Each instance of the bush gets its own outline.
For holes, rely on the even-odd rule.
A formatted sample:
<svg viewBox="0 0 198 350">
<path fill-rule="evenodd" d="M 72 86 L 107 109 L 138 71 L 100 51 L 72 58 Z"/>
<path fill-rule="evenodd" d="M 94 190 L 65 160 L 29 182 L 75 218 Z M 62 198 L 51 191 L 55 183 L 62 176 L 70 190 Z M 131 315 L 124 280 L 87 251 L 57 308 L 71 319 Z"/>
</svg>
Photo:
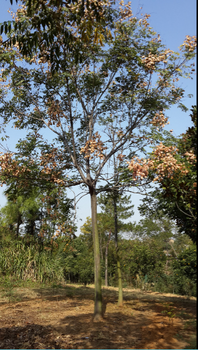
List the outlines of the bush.
<svg viewBox="0 0 198 350">
<path fill-rule="evenodd" d="M 196 291 L 197 277 L 197 252 L 196 245 L 192 245 L 182 252 L 181 252 L 177 258 L 173 263 L 174 280 L 175 284 L 175 292 L 178 294 L 184 295 L 195 296 L 197 295 Z"/>
<path fill-rule="evenodd" d="M 166 257 L 163 251 L 159 249 L 157 245 L 153 241 L 152 244 L 146 242 L 134 241 L 128 241 L 121 245 L 120 252 L 122 266 L 123 276 L 125 281 L 139 288 L 146 283 L 156 283 L 156 275 L 160 276 L 163 271 Z"/>
<path fill-rule="evenodd" d="M 94 283 L 94 262 L 93 253 L 88 247 L 84 241 L 79 237 L 70 242 L 67 247 L 64 254 L 64 274 L 65 280 L 69 280 L 70 282 L 87 284 Z"/>
</svg>

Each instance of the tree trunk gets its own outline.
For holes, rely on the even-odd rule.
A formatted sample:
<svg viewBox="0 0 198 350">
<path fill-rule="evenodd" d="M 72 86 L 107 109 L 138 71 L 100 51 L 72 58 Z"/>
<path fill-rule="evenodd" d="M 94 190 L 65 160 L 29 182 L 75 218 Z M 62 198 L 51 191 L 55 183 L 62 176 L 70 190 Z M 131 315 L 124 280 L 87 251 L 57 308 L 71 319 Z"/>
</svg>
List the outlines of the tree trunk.
<svg viewBox="0 0 198 350">
<path fill-rule="evenodd" d="M 93 236 L 94 252 L 94 272 L 95 292 L 95 300 L 94 315 L 94 319 L 95 321 L 99 321 L 103 317 L 102 308 L 102 300 L 101 279 L 101 275 L 100 256 L 99 237 L 97 227 L 97 201 L 95 189 L 96 188 L 90 187 L 91 204 L 92 220 L 92 232 Z"/>
<path fill-rule="evenodd" d="M 20 226 L 22 223 L 22 217 L 20 213 L 18 213 L 17 220 L 17 234 L 16 232 L 17 236 L 18 239 L 19 236 L 19 230 Z"/>
<path fill-rule="evenodd" d="M 115 238 L 116 256 L 117 265 L 118 283 L 118 289 L 119 293 L 118 298 L 118 306 L 123 306 L 123 299 L 122 282 L 121 272 L 120 261 L 119 253 L 118 240 L 118 235 L 117 218 L 117 211 L 116 198 L 114 195 L 113 199 L 114 205 L 114 213 L 115 231 Z"/>
<path fill-rule="evenodd" d="M 105 251 L 105 286 L 108 287 L 108 248 L 110 240 L 111 234 L 111 230 L 109 233 L 109 236 Z"/>
<path fill-rule="evenodd" d="M 108 246 L 107 244 L 105 251 L 105 286 L 108 287 Z"/>
<path fill-rule="evenodd" d="M 100 254 L 101 258 L 101 261 L 105 260 L 103 258 L 102 242 L 102 239 L 101 234 L 99 238 L 100 238 L 100 252 L 101 256 Z"/>
</svg>

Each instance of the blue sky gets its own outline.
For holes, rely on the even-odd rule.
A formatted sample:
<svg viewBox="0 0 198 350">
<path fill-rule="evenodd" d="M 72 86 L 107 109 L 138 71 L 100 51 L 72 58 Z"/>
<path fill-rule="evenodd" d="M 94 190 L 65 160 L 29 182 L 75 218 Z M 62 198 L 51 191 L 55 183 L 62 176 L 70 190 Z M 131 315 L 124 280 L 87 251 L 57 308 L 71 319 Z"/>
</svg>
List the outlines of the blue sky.
<svg viewBox="0 0 198 350">
<path fill-rule="evenodd" d="M 196 0 L 134 0 L 132 2 L 132 8 L 134 15 L 145 13 L 150 14 L 149 23 L 161 37 L 162 43 L 172 50 L 177 51 L 179 46 L 183 43 L 186 35 L 196 35 Z M 190 112 L 185 113 L 173 106 L 168 113 L 170 123 L 168 129 L 173 129 L 174 135 L 178 135 L 185 131 L 192 124 L 189 116 Z M 187 97 L 184 100 L 185 105 L 190 109 L 193 104 L 196 104 L 196 75 L 193 80 L 188 79 L 182 80 L 181 85 L 185 90 L 186 96 L 189 94 L 194 94 L 191 99 Z M 78 204 L 78 218 L 83 220 L 77 222 L 79 228 L 87 217 L 91 215 L 89 197 L 84 197 Z M 15 4 L 11 6 L 9 0 L 0 0 L 0 23 L 11 19 L 10 15 L 6 12 L 9 8 L 14 11 L 18 6 Z M 10 128 L 10 138 L 7 143 L 10 149 L 13 149 L 19 137 L 18 131 Z M 140 196 L 137 195 L 133 197 L 132 201 L 135 206 L 135 214 L 132 218 L 132 221 L 138 222 L 140 218 L 137 207 L 140 202 Z M 0 206 L 5 205 L 6 201 L 5 197 L 3 195 L 3 188 L 0 187 Z"/>
</svg>

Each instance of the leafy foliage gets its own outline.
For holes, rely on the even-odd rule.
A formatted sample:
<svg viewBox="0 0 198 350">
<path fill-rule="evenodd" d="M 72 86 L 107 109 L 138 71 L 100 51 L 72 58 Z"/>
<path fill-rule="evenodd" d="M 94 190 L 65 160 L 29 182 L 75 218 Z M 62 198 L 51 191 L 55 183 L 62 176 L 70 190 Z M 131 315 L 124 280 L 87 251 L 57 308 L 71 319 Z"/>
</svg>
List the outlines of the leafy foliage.
<svg viewBox="0 0 198 350">
<path fill-rule="evenodd" d="M 174 277 L 176 286 L 176 293 L 184 295 L 189 294 L 193 295 L 191 296 L 196 296 L 197 274 L 197 250 L 196 245 L 192 245 L 178 255 L 177 260 L 174 261 L 173 264 Z"/>
<path fill-rule="evenodd" d="M 197 152 L 197 113 L 196 108 L 194 105 L 191 110 L 191 118 L 194 126 L 188 128 L 185 134 L 182 134 L 180 138 L 176 140 L 177 150 L 177 156 L 182 164 L 184 165 L 187 170 L 187 174 L 182 174 L 182 172 L 173 169 L 173 175 L 170 177 L 165 175 L 159 182 L 159 187 L 148 195 L 150 196 L 143 200 L 143 204 L 139 208 L 142 213 L 160 213 L 162 212 L 168 215 L 171 219 L 176 220 L 177 224 L 180 229 L 180 231 L 186 233 L 195 243 L 197 238 L 196 234 L 197 220 L 197 200 L 196 195 L 197 179 L 196 162 Z"/>
<path fill-rule="evenodd" d="M 84 240 L 80 236 L 72 241 L 71 244 L 67 245 L 66 249 L 64 249 L 65 263 L 64 274 L 66 279 L 72 282 L 84 283 L 86 285 L 94 282 L 94 265 L 93 250 L 88 247 Z"/>
<path fill-rule="evenodd" d="M 51 149 L 37 139 L 35 134 L 33 138 L 29 133 L 25 141 L 20 140 L 16 146 L 16 159 L 20 164 L 21 167 L 27 167 L 31 170 L 29 176 L 28 173 L 22 181 L 18 181 L 17 177 L 2 176 L 2 180 L 6 182 L 7 187 L 5 193 L 8 201 L 6 206 L 1 211 L 4 227 L 12 226 L 12 231 L 18 235 L 21 234 L 30 235 L 36 239 L 39 239 L 40 243 L 44 240 L 49 240 L 56 235 L 68 235 L 75 232 L 75 226 L 73 223 L 72 201 L 67 198 L 65 190 L 58 184 L 51 182 L 46 173 L 45 176 L 40 176 L 41 171 L 40 164 L 37 164 L 38 155 L 39 153 L 43 154 L 43 162 L 47 151 L 49 155 Z M 55 172 L 59 170 L 56 168 Z"/>
<path fill-rule="evenodd" d="M 149 274 L 154 276 L 154 274 L 159 274 L 163 271 L 164 262 L 166 261 L 166 257 L 162 249 L 160 251 L 157 244 L 152 240 L 150 242 L 146 242 L 142 243 L 138 241 L 129 241 L 122 242 L 121 248 L 121 252 L 126 253 L 124 254 L 121 253 L 122 268 L 125 275 L 130 275 L 132 279 L 136 279 L 138 277 L 135 275 L 140 275 L 144 276 Z M 153 282 L 151 277 L 149 282 Z"/>
<path fill-rule="evenodd" d="M 21 0 L 19 7 L 13 21 L 5 22 L 1 24 L 0 34 L 4 33 L 8 35 L 8 39 L 4 43 L 5 47 L 10 47 L 17 43 L 23 56 L 32 58 L 36 55 L 43 57 L 51 63 L 51 71 L 54 72 L 60 68 L 60 62 L 64 56 L 62 49 L 63 44 L 74 56 L 77 63 L 82 60 L 81 48 L 91 43 L 99 43 L 103 46 L 104 37 L 111 34 L 109 26 L 112 24 L 112 15 L 111 2 L 104 1 L 100 2 L 91 1 L 87 2 L 81 1 L 49 0 L 45 2 L 41 0 Z"/>
</svg>

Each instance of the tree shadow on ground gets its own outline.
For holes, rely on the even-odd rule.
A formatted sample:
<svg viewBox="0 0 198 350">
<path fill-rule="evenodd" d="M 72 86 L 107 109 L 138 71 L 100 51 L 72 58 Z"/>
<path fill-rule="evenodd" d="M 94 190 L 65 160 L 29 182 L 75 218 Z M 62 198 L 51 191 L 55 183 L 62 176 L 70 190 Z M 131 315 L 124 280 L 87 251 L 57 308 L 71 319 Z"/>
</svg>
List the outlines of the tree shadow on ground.
<svg viewBox="0 0 198 350">
<path fill-rule="evenodd" d="M 169 319 L 166 315 L 162 315 L 163 305 L 158 300 L 152 300 L 144 295 L 144 298 L 135 293 L 131 292 L 131 298 L 129 298 L 129 292 L 122 308 L 117 307 L 117 293 L 108 290 L 103 292 L 106 303 L 106 312 L 103 321 L 97 323 L 93 322 L 94 297 L 94 289 L 87 287 L 78 287 L 73 296 L 67 297 L 65 294 L 74 290 L 72 286 L 65 288 L 54 288 L 54 292 L 51 288 L 41 288 L 43 297 L 35 299 L 31 296 L 27 299 L 19 303 L 13 303 L 5 305 L 0 304 L 0 311 L 2 316 L 0 319 L 0 348 L 17 348 L 38 349 L 42 348 L 71 349 L 83 348 L 92 349 L 124 349 L 128 348 L 135 349 L 152 349 L 156 348 L 165 349 L 172 349 L 185 348 L 186 342 L 177 339 L 176 335 L 182 330 L 183 324 L 179 318 Z M 39 293 L 40 289 L 34 289 L 34 294 Z M 65 293 L 61 298 L 60 291 Z"/>
<path fill-rule="evenodd" d="M 94 290 L 93 286 L 83 286 L 79 285 L 75 286 L 71 285 L 66 285 L 60 288 L 59 286 L 55 287 L 52 286 L 48 287 L 44 286 L 40 288 L 15 288 L 13 291 L 11 301 L 20 302 L 37 299 L 48 301 L 64 301 L 70 299 L 77 299 L 81 301 L 85 300 L 94 301 Z M 139 290 L 130 290 L 126 289 L 128 290 L 123 290 L 124 300 L 125 304 L 134 309 L 141 310 L 147 310 L 148 308 L 159 312 L 163 311 L 165 309 L 163 307 L 159 307 L 159 304 L 167 304 L 171 305 L 176 304 L 177 306 L 186 310 L 186 312 L 194 310 L 196 314 L 196 299 L 188 299 L 184 296 L 171 295 L 169 294 L 150 293 Z M 102 289 L 103 296 L 105 303 L 109 303 L 116 304 L 118 299 L 118 291 L 103 287 Z M 7 304 L 8 298 L 0 301 L 0 304 Z"/>
<path fill-rule="evenodd" d="M 135 304 L 140 302 L 142 303 L 146 303 L 148 308 L 153 308 L 154 311 L 156 311 L 156 303 L 162 304 L 161 303 L 169 305 L 175 304 L 179 307 L 196 311 L 197 299 L 190 299 L 184 296 L 180 296 L 167 294 L 153 293 L 152 294 L 139 290 L 132 290 L 130 291 L 123 291 L 123 301 L 127 304 L 131 303 L 131 306 L 135 307 Z M 62 288 L 50 288 L 34 289 L 35 293 L 36 293 L 46 300 L 65 300 L 69 297 L 70 298 L 74 298 L 87 300 L 94 301 L 94 291 L 93 287 L 86 286 L 86 287 L 81 286 L 75 287 L 68 285 Z M 118 290 L 110 290 L 104 286 L 102 292 L 105 303 L 109 303 L 116 304 L 118 299 Z M 157 306 L 158 310 L 160 308 Z M 163 306 L 161 310 L 163 310 Z"/>
<path fill-rule="evenodd" d="M 174 335 L 178 331 L 178 327 L 172 327 L 167 325 L 159 327 L 158 323 L 152 324 L 152 328 L 148 328 L 151 324 L 151 319 L 141 315 L 137 317 L 128 316 L 124 315 L 120 312 L 116 312 L 105 316 L 105 321 L 94 323 L 92 313 L 87 313 L 83 315 L 69 316 L 59 320 L 59 324 L 55 327 L 50 325 L 46 326 L 38 324 L 28 324 L 24 326 L 4 328 L 0 328 L 0 348 L 8 349 L 13 348 L 39 349 L 43 348 L 50 349 L 54 348 L 57 349 L 90 349 L 138 349 L 145 349 L 154 339 L 156 344 L 160 344 L 160 349 L 174 349 L 176 345 Z"/>
<path fill-rule="evenodd" d="M 72 299 L 78 300 L 80 306 L 85 300 L 94 301 L 94 290 L 93 286 L 67 285 L 60 287 L 52 286 L 48 287 L 44 286 L 40 288 L 14 288 L 12 294 L 12 298 L 7 297 L 0 300 L 0 304 L 7 304 L 8 300 L 12 302 L 24 302 L 30 300 L 36 300 L 38 299 L 48 301 L 66 301 Z M 126 305 L 132 309 L 141 311 L 152 310 L 161 313 L 168 306 L 175 305 L 184 311 L 196 314 L 196 299 L 194 298 L 189 299 L 184 296 L 180 296 L 167 294 L 149 293 L 139 290 L 129 290 L 123 291 L 125 305 Z M 118 291 L 103 287 L 102 293 L 105 303 L 117 304 L 118 296 Z M 75 308 L 76 301 L 75 300 L 74 306 Z"/>
<path fill-rule="evenodd" d="M 56 348 L 56 342 L 54 337 L 53 328 L 50 326 L 44 326 L 37 324 L 27 324 L 29 325 L 14 327 L 4 327 L 0 328 L 0 348 L 3 349 L 38 349 L 45 348 L 49 349 Z"/>
</svg>

